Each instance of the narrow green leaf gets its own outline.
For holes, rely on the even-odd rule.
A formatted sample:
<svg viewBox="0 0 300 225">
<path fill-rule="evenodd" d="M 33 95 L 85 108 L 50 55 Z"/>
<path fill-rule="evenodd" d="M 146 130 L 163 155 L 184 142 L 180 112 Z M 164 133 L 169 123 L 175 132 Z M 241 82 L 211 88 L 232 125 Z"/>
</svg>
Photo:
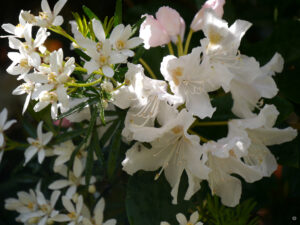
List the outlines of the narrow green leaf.
<svg viewBox="0 0 300 225">
<path fill-rule="evenodd" d="M 94 129 L 94 130 L 91 141 L 91 142 L 92 147 L 93 145 L 94 151 L 100 163 L 103 164 L 104 162 L 104 156 L 100 146 L 98 135 L 97 129 Z"/>
<path fill-rule="evenodd" d="M 94 152 L 94 148 L 91 135 L 92 137 L 93 132 L 95 132 L 94 128 L 96 123 L 97 115 L 97 109 L 95 108 L 91 105 L 90 108 L 91 114 L 91 118 L 87 132 L 85 140 L 87 142 L 88 142 L 90 138 L 90 142 L 89 145 L 87 149 L 88 153 L 85 168 L 86 166 L 85 173 L 85 177 L 86 185 L 89 185 L 90 179 L 92 174 L 94 161 L 93 156 Z"/>
<path fill-rule="evenodd" d="M 79 49 L 75 48 L 77 49 L 74 49 L 75 53 L 84 59 L 88 61 L 90 61 L 91 57 L 90 57 L 84 53 L 84 52 Z"/>
<path fill-rule="evenodd" d="M 54 144 L 58 144 L 74 138 L 83 134 L 86 133 L 87 129 L 86 127 L 85 129 L 71 130 L 73 131 L 64 132 L 60 134 L 56 137 L 54 142 L 52 143 Z"/>
<path fill-rule="evenodd" d="M 116 7 L 114 17 L 114 26 L 118 26 L 117 25 L 122 23 L 122 0 L 117 0 L 116 3 Z"/>
<path fill-rule="evenodd" d="M 105 119 L 104 105 L 103 100 L 103 95 L 101 91 L 100 93 L 100 101 L 97 105 L 97 106 L 99 113 L 100 118 L 103 125 L 104 125 L 106 124 Z"/>
<path fill-rule="evenodd" d="M 92 175 L 94 162 L 93 154 L 94 152 L 94 148 L 92 142 L 91 142 L 87 149 L 88 155 L 87 153 L 87 158 L 85 168 L 85 179 L 86 185 L 89 185 L 90 184 L 90 180 Z"/>
<path fill-rule="evenodd" d="M 78 30 L 83 34 L 84 34 L 84 31 L 81 17 L 80 16 L 77 12 L 72 12 L 73 15 L 76 22 L 78 26 Z"/>
<path fill-rule="evenodd" d="M 101 141 L 102 146 L 106 146 L 105 145 L 108 141 L 110 138 L 111 137 L 112 137 L 117 128 L 119 124 L 119 120 L 115 120 L 103 135 L 100 141 Z"/>
<path fill-rule="evenodd" d="M 105 33 L 107 36 L 110 32 L 114 24 L 114 20 L 115 20 L 113 16 L 109 21 L 106 28 L 105 29 Z"/>
<path fill-rule="evenodd" d="M 107 174 L 109 179 L 112 179 L 114 176 L 116 169 L 118 165 L 118 160 L 120 156 L 121 137 L 122 128 L 119 126 L 117 130 L 112 138 L 111 143 L 111 148 L 110 148 L 108 160 L 107 165 Z"/>
<path fill-rule="evenodd" d="M 143 46 L 139 46 L 141 47 L 138 47 L 136 52 L 133 58 L 132 62 L 135 64 L 139 63 L 139 59 L 142 57 L 146 50 L 145 49 Z"/>
<path fill-rule="evenodd" d="M 66 112 L 59 115 L 57 119 L 58 119 L 58 120 L 70 115 L 76 112 L 81 110 L 87 105 L 91 105 L 96 103 L 100 100 L 97 98 L 92 98 L 87 101 L 81 103 L 72 108 Z"/>
<path fill-rule="evenodd" d="M 94 19 L 94 18 L 100 21 L 100 20 L 94 12 L 90 9 L 84 5 L 83 4 L 82 8 L 84 12 L 88 17 L 90 20 Z"/>
</svg>

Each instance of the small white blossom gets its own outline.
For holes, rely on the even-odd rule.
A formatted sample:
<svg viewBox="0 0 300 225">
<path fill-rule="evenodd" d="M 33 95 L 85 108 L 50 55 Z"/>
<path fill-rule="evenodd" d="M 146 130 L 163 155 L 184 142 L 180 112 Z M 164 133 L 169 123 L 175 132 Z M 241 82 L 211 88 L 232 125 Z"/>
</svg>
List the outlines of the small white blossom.
<svg viewBox="0 0 300 225">
<path fill-rule="evenodd" d="M 116 219 L 110 219 L 104 222 L 103 221 L 103 215 L 105 206 L 105 202 L 104 198 L 101 198 L 97 203 L 94 209 L 93 214 L 94 215 L 93 218 L 84 218 L 82 222 L 83 224 L 84 225 L 116 225 L 117 222 Z"/>
<path fill-rule="evenodd" d="M 191 214 L 190 218 L 188 221 L 186 218 L 182 213 L 178 213 L 176 216 L 177 221 L 179 222 L 179 225 L 203 225 L 203 223 L 199 221 L 200 222 L 197 222 L 199 218 L 199 214 L 196 210 L 195 212 Z M 171 225 L 167 222 L 161 222 L 160 225 Z"/>
<path fill-rule="evenodd" d="M 49 34 L 45 28 L 40 28 L 37 33 L 35 39 L 32 38 L 32 25 L 30 24 L 26 24 L 24 30 L 24 34 L 25 42 L 21 42 L 21 41 L 13 37 L 9 37 L 9 46 L 13 49 L 19 50 L 22 55 L 22 56 L 26 56 L 28 61 L 28 65 L 32 66 L 37 68 L 41 63 L 41 59 L 39 54 L 37 51 L 38 48 L 42 53 L 45 49 L 43 45 L 43 44 L 49 35 Z"/>
<path fill-rule="evenodd" d="M 68 187 L 67 191 L 66 192 L 66 196 L 71 199 L 76 192 L 78 186 L 85 185 L 85 176 L 82 175 L 84 169 L 81 164 L 77 164 L 78 166 L 79 167 L 73 166 L 73 171 L 69 171 L 69 174 L 67 168 L 65 165 L 61 165 L 61 166 L 57 168 L 55 172 L 59 173 L 61 175 L 67 179 L 62 179 L 54 181 L 54 182 L 49 185 L 49 189 L 54 190 L 58 190 L 63 188 Z M 96 179 L 93 175 L 90 180 L 90 184 L 94 184 L 96 181 Z"/>
<path fill-rule="evenodd" d="M 83 201 L 83 197 L 80 195 L 77 200 L 75 207 L 69 198 L 65 196 L 62 197 L 62 203 L 66 210 L 67 210 L 68 214 L 60 214 L 56 215 L 53 219 L 53 221 L 58 222 L 68 222 L 68 225 L 77 225 L 82 224 L 83 217 L 82 212 L 84 204 Z"/>
<path fill-rule="evenodd" d="M 11 24 L 4 24 L 1 26 L 6 32 L 12 34 L 10 35 L 6 36 L 2 36 L 0 37 L 5 37 L 14 36 L 18 38 L 24 38 L 24 31 L 26 23 L 27 22 L 23 19 L 22 15 L 24 11 L 22 9 L 19 15 L 19 24 L 15 26 Z"/>
<path fill-rule="evenodd" d="M 51 132 L 43 133 L 42 131 L 43 121 L 42 121 L 38 124 L 37 133 L 37 139 L 29 138 L 27 140 L 30 145 L 25 151 L 25 161 L 24 165 L 26 165 L 32 158 L 35 154 L 38 154 L 38 161 L 41 165 L 46 155 L 47 157 L 48 151 L 46 150 L 46 146 L 50 141 L 53 135 L 53 133 Z"/>
<path fill-rule="evenodd" d="M 112 44 L 114 49 L 118 51 L 124 55 L 128 57 L 132 57 L 134 56 L 134 52 L 131 50 L 129 49 L 132 49 L 143 43 L 143 41 L 141 38 L 137 37 L 132 38 L 130 39 L 131 34 L 132 36 L 132 29 L 130 25 L 127 25 L 126 27 L 122 24 L 120 24 L 116 26 L 111 33 L 109 39 Z"/>
<path fill-rule="evenodd" d="M 22 16 L 27 22 L 38 26 L 47 28 L 53 25 L 54 26 L 58 26 L 62 25 L 63 21 L 63 17 L 59 15 L 58 15 L 61 10 L 65 4 L 66 4 L 67 0 L 59 0 L 55 5 L 53 11 L 51 10 L 47 0 L 42 0 L 41 4 L 42 12 L 39 12 L 39 16 L 35 16 L 31 14 L 29 13 L 31 12 L 24 12 L 23 11 Z"/>
<path fill-rule="evenodd" d="M 4 131 L 5 131 L 10 128 L 13 124 L 17 122 L 16 120 L 11 120 L 7 121 L 7 115 L 8 113 L 6 108 L 4 108 L 0 114 L 0 162 L 1 162 L 4 152 L 5 144 Z"/>
<path fill-rule="evenodd" d="M 25 82 L 20 85 L 15 89 L 13 90 L 12 94 L 15 95 L 20 95 L 27 94 L 25 102 L 23 108 L 22 113 L 24 114 L 28 106 L 33 92 L 35 88 L 35 83 L 29 80 L 28 77 L 24 76 L 23 79 Z"/>
</svg>

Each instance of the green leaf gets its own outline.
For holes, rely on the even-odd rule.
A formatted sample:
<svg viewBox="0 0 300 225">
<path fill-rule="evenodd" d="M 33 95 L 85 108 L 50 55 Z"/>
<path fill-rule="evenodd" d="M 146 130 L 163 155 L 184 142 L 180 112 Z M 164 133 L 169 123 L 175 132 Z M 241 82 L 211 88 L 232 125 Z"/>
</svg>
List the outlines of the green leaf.
<svg viewBox="0 0 300 225">
<path fill-rule="evenodd" d="M 134 64 L 138 64 L 139 62 L 139 60 L 143 55 L 146 51 L 146 50 L 143 46 L 139 46 L 141 47 L 138 47 L 136 52 L 134 56 L 132 61 Z"/>
<path fill-rule="evenodd" d="M 87 129 L 88 128 L 83 128 L 85 129 L 81 129 L 69 131 L 65 131 L 62 133 L 61 133 L 57 136 L 56 137 L 54 142 L 52 143 L 54 144 L 58 144 L 74 138 L 83 134 L 86 133 Z"/>
<path fill-rule="evenodd" d="M 101 121 L 104 126 L 106 124 L 105 119 L 104 105 L 103 100 L 103 94 L 101 90 L 100 95 L 100 102 L 96 105 L 98 109 Z"/>
<path fill-rule="evenodd" d="M 107 174 L 109 179 L 112 180 L 116 171 L 118 165 L 118 161 L 120 157 L 121 138 L 122 138 L 121 134 L 122 130 L 122 126 L 118 123 L 117 129 L 111 140 L 110 146 L 108 159 L 107 164 Z"/>
<path fill-rule="evenodd" d="M 103 164 L 104 162 L 104 156 L 100 146 L 100 142 L 99 141 L 97 129 L 95 129 L 95 131 L 93 133 L 91 141 L 91 146 L 92 146 L 97 157 L 100 163 Z"/>
<path fill-rule="evenodd" d="M 59 120 L 63 118 L 72 114 L 81 110 L 87 105 L 91 105 L 95 104 L 100 100 L 97 98 L 92 98 L 87 101 L 81 103 L 72 108 L 66 112 L 59 115 L 57 118 Z"/>
<path fill-rule="evenodd" d="M 90 57 L 81 50 L 76 48 L 75 50 L 74 48 L 74 52 L 78 55 L 84 59 L 88 61 L 90 61 L 91 57 Z"/>
<path fill-rule="evenodd" d="M 116 131 L 119 124 L 119 120 L 115 120 L 106 131 L 103 135 L 101 139 L 101 142 L 102 146 L 106 146 L 105 145 L 112 136 L 113 136 L 115 131 Z"/>
<path fill-rule="evenodd" d="M 116 7 L 114 17 L 114 26 L 118 26 L 117 25 L 122 23 L 122 0 L 117 0 L 116 3 Z"/>
<path fill-rule="evenodd" d="M 77 12 L 72 12 L 74 18 L 78 26 L 78 30 L 83 34 L 84 34 L 84 30 L 82 20 L 80 16 Z"/>
<path fill-rule="evenodd" d="M 93 169 L 94 161 L 93 155 L 94 155 L 94 144 L 92 141 L 93 138 L 90 136 L 94 133 L 98 134 L 97 133 L 97 132 L 94 128 L 96 123 L 97 115 L 97 109 L 92 106 L 90 106 L 91 115 L 91 119 L 89 125 L 85 139 L 86 142 L 90 141 L 89 145 L 87 149 L 88 152 L 87 157 L 85 168 L 85 177 L 86 185 L 89 185 Z M 97 144 L 99 144 L 98 142 Z"/>
<path fill-rule="evenodd" d="M 90 20 L 94 19 L 94 18 L 100 21 L 100 20 L 94 12 L 92 12 L 92 10 L 87 7 L 84 5 L 83 4 L 82 8 L 84 12 L 88 17 Z"/>
<path fill-rule="evenodd" d="M 182 213 L 189 216 L 188 210 L 189 212 L 193 207 L 191 201 L 184 201 L 183 197 L 185 193 L 182 193 L 187 190 L 181 186 L 179 190 L 179 196 L 177 205 L 172 204 L 171 189 L 170 185 L 166 180 L 163 173 L 159 179 L 155 181 L 154 178 L 156 173 L 150 172 L 146 172 L 140 171 L 131 176 L 127 184 L 126 207 L 128 217 L 130 225 L 160 225 L 160 221 L 166 221 L 172 224 L 178 224 L 176 217 L 176 213 Z M 187 177 L 183 176 L 185 183 L 184 187 L 187 186 Z"/>
</svg>

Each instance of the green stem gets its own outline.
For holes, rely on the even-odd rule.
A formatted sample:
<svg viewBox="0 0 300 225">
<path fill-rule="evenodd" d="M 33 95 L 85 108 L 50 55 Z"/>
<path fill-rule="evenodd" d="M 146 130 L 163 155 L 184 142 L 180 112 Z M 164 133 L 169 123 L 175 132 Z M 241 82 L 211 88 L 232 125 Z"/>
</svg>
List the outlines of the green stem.
<svg viewBox="0 0 300 225">
<path fill-rule="evenodd" d="M 181 37 L 179 34 L 177 37 L 178 38 L 177 45 L 178 52 L 178 56 L 182 56 L 183 54 L 183 49 Z"/>
<path fill-rule="evenodd" d="M 96 84 L 101 82 L 102 80 L 102 75 L 100 78 L 92 82 L 88 83 L 71 83 L 69 82 L 64 84 L 67 86 L 82 87 L 87 87 L 92 86 Z"/>
<path fill-rule="evenodd" d="M 154 73 L 148 64 L 141 58 L 140 57 L 139 61 L 145 68 L 148 72 L 150 76 L 154 79 L 157 79 L 156 75 Z"/>
<path fill-rule="evenodd" d="M 172 45 L 172 44 L 170 41 L 168 44 L 169 53 L 172 55 L 174 55 L 174 51 Z"/>
<path fill-rule="evenodd" d="M 185 56 L 188 52 L 188 50 L 192 36 L 194 32 L 191 28 L 188 34 L 184 49 L 184 54 Z"/>
<path fill-rule="evenodd" d="M 113 91 L 115 91 L 119 89 L 126 84 L 125 82 L 113 89 Z"/>
<path fill-rule="evenodd" d="M 188 133 L 198 136 L 200 138 L 200 142 L 201 141 L 206 143 L 210 141 L 209 140 L 200 135 L 194 131 L 190 129 L 189 128 Z"/>
<path fill-rule="evenodd" d="M 52 26 L 48 28 L 50 30 L 65 37 L 71 41 L 78 45 L 77 41 L 62 28 L 59 26 Z"/>
</svg>

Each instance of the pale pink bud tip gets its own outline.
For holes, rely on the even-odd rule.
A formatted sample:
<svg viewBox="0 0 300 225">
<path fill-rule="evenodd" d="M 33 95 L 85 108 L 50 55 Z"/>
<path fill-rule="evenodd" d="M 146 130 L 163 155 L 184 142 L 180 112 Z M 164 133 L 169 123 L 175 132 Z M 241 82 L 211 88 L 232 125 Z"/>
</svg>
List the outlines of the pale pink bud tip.
<svg viewBox="0 0 300 225">
<path fill-rule="evenodd" d="M 156 17 L 159 22 L 165 29 L 169 35 L 170 36 L 176 36 L 180 34 L 181 28 L 181 18 L 178 12 L 175 10 L 169 7 L 165 6 L 161 7 L 160 7 L 156 14 Z"/>
<path fill-rule="evenodd" d="M 170 38 L 168 34 L 164 28 L 153 16 L 149 15 L 145 15 L 146 17 L 140 28 L 139 35 L 140 38 L 143 39 L 145 49 L 149 49 L 151 47 L 155 47 L 159 46 L 164 45 L 170 42 Z"/>
<path fill-rule="evenodd" d="M 205 3 L 195 16 L 190 26 L 190 28 L 194 31 L 198 31 L 202 29 L 204 13 L 205 9 L 210 8 L 214 10 L 216 16 L 220 18 L 222 18 L 222 17 L 224 13 L 223 7 L 225 3 L 225 0 L 207 0 Z"/>
</svg>

